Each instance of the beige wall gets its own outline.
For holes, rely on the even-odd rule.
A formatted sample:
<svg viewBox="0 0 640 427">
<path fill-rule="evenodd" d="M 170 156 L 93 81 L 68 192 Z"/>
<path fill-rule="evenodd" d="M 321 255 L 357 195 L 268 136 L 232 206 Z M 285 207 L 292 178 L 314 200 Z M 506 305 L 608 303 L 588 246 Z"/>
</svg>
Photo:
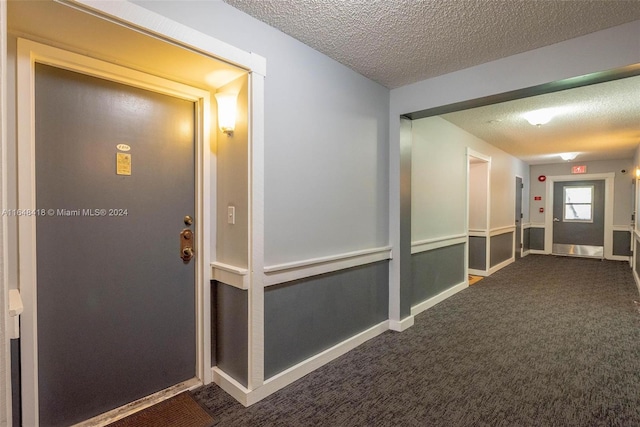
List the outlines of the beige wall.
<svg viewBox="0 0 640 427">
<path fill-rule="evenodd" d="M 249 186 L 248 117 L 248 76 L 245 75 L 218 89 L 218 92 L 227 92 L 238 93 L 237 117 L 235 131 L 230 135 L 221 132 L 215 120 L 212 132 L 216 134 L 217 149 L 214 155 L 216 159 L 216 178 L 217 184 L 215 213 L 217 222 L 215 244 L 215 256 L 213 260 L 241 268 L 248 268 L 249 198 Z M 227 215 L 229 205 L 235 207 L 235 224 L 229 225 Z"/>
<path fill-rule="evenodd" d="M 412 241 L 455 235 L 465 233 L 467 195 L 466 184 L 467 164 L 466 151 L 467 147 L 485 156 L 491 157 L 490 188 L 490 217 L 488 223 L 489 229 L 514 225 L 515 195 L 515 175 L 522 176 L 525 187 L 523 194 L 527 194 L 529 176 L 527 164 L 439 117 L 431 117 L 413 121 L 412 172 Z M 528 206 L 524 200 L 523 212 L 528 212 Z"/>
<path fill-rule="evenodd" d="M 587 165 L 587 173 L 595 174 L 600 173 L 615 173 L 614 188 L 614 205 L 613 226 L 627 226 L 631 223 L 633 182 L 633 159 L 586 162 L 579 161 L 541 165 L 531 165 L 530 170 L 531 193 L 529 198 L 530 204 L 530 217 L 532 223 L 545 223 L 545 215 L 552 213 L 540 213 L 538 208 L 546 206 L 546 182 L 539 182 L 538 177 L 542 175 L 549 177 L 554 176 L 571 175 L 571 167 L 575 165 Z M 534 200 L 537 195 L 543 199 L 539 201 Z"/>
</svg>

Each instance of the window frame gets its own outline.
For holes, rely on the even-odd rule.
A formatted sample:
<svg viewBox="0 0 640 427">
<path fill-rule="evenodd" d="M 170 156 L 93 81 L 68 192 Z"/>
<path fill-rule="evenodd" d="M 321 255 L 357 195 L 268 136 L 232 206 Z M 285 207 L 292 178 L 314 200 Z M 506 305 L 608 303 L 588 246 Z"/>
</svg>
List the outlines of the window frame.
<svg viewBox="0 0 640 427">
<path fill-rule="evenodd" d="M 578 223 L 594 223 L 594 209 L 595 187 L 594 185 L 574 185 L 570 186 L 563 186 L 563 210 L 562 212 L 563 222 Z M 586 188 L 590 189 L 591 198 L 590 199 L 590 203 L 579 203 L 567 202 L 567 189 L 573 189 L 575 188 Z M 583 206 L 590 205 L 590 219 L 568 219 L 566 215 L 568 205 L 571 206 Z"/>
</svg>

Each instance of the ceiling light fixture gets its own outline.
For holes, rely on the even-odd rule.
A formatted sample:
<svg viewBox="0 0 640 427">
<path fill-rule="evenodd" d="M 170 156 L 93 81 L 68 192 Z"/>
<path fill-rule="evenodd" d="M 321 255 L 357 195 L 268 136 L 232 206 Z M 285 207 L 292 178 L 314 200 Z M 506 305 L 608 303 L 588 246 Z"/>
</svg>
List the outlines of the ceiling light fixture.
<svg viewBox="0 0 640 427">
<path fill-rule="evenodd" d="M 573 160 L 577 157 L 578 153 L 573 152 L 571 153 L 561 153 L 560 156 L 564 161 L 569 161 Z"/>
<path fill-rule="evenodd" d="M 553 110 L 549 109 L 542 109 L 540 110 L 536 110 L 523 114 L 523 116 L 530 124 L 538 127 L 549 122 L 554 116 Z"/>
</svg>

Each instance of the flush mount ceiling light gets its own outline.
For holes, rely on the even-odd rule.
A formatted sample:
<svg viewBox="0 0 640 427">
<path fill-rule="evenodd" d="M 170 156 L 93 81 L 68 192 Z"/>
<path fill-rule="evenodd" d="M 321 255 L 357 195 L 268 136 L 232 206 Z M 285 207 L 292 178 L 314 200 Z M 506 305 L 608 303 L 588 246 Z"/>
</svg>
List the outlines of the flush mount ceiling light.
<svg viewBox="0 0 640 427">
<path fill-rule="evenodd" d="M 555 115 L 552 109 L 542 109 L 540 110 L 536 110 L 523 114 L 523 116 L 530 124 L 538 127 L 549 122 Z"/>
<path fill-rule="evenodd" d="M 574 153 L 561 153 L 560 156 L 564 161 L 569 161 L 574 160 L 577 156 L 578 153 L 572 152 Z"/>
</svg>

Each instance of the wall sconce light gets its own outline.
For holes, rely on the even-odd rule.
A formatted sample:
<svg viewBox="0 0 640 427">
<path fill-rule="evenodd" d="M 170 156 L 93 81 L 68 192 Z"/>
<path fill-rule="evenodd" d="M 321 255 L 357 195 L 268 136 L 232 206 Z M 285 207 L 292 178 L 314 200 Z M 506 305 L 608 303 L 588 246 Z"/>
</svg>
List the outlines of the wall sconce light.
<svg viewBox="0 0 640 427">
<path fill-rule="evenodd" d="M 235 128 L 237 107 L 237 94 L 231 93 L 216 93 L 215 97 L 217 101 L 218 109 L 218 125 L 221 131 L 228 135 L 232 134 Z"/>
<path fill-rule="evenodd" d="M 636 178 L 640 178 L 640 167 L 636 167 L 635 170 L 635 174 Z"/>
</svg>

